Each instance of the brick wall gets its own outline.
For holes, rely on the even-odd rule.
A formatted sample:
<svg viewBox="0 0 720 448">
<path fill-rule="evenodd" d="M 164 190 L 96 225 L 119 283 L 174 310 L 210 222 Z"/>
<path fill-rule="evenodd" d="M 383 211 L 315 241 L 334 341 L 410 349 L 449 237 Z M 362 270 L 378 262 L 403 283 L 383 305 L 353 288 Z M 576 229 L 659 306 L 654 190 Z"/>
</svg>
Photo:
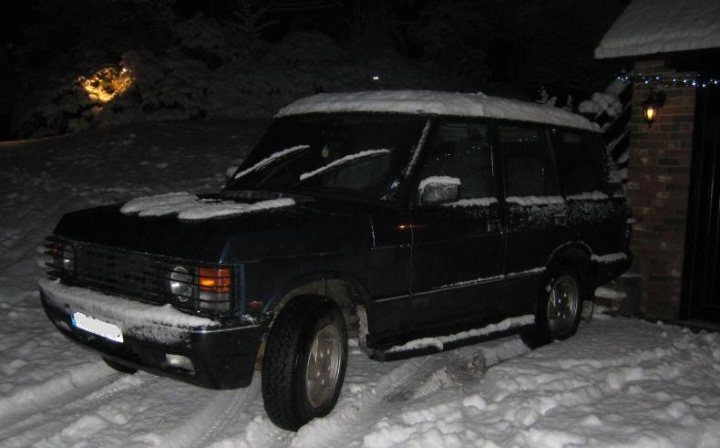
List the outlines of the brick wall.
<svg viewBox="0 0 720 448">
<path fill-rule="evenodd" d="M 637 221 L 634 227 L 632 247 L 635 257 L 634 266 L 630 269 L 641 276 L 640 297 L 632 298 L 638 302 L 632 306 L 645 316 L 660 318 L 673 319 L 678 317 L 680 300 L 691 155 L 695 97 L 695 88 L 655 87 L 666 92 L 666 101 L 652 127 L 648 128 L 642 117 L 642 103 L 647 97 L 650 89 L 643 85 L 635 85 L 632 102 L 631 135 L 628 166 L 628 197 Z M 636 61 L 635 74 L 661 74 L 666 78 L 687 73 L 677 73 L 665 67 L 663 61 Z"/>
</svg>

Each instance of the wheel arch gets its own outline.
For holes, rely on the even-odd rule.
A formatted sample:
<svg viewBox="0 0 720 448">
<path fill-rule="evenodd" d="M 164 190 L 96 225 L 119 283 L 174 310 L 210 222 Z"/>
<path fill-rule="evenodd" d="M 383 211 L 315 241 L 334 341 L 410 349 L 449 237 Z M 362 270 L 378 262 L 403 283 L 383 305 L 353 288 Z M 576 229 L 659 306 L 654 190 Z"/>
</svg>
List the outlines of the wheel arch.
<svg viewBox="0 0 720 448">
<path fill-rule="evenodd" d="M 288 282 L 280 288 L 270 301 L 265 306 L 265 311 L 272 315 L 266 334 L 271 328 L 277 317 L 287 305 L 291 301 L 299 297 L 314 296 L 321 300 L 329 300 L 336 304 L 343 313 L 350 334 L 358 326 L 357 307 L 362 306 L 366 311 L 370 302 L 368 293 L 361 281 L 350 275 L 335 271 L 324 271 L 298 277 Z"/>
<path fill-rule="evenodd" d="M 572 241 L 557 247 L 551 254 L 546 265 L 546 271 L 547 275 L 552 275 L 553 273 L 563 269 L 571 269 L 581 276 L 581 280 L 585 287 L 583 294 L 587 298 L 597 281 L 597 268 L 592 261 L 591 257 L 593 252 L 587 243 L 580 241 Z"/>
</svg>

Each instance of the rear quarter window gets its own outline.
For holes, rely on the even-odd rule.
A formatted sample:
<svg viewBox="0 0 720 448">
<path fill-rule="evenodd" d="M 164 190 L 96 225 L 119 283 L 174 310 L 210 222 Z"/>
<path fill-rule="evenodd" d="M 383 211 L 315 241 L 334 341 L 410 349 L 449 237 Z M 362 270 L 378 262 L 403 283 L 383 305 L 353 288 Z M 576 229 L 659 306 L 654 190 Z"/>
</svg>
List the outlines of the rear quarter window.
<svg viewBox="0 0 720 448">
<path fill-rule="evenodd" d="M 498 126 L 498 143 L 503 156 L 506 172 L 505 185 L 506 197 L 542 196 L 554 196 L 559 194 L 559 189 L 547 141 L 545 129 L 539 127 L 522 125 L 512 126 Z"/>
<path fill-rule="evenodd" d="M 607 174 L 605 146 L 600 134 L 570 130 L 554 129 L 552 133 L 553 137 L 553 145 L 558 171 L 559 179 L 567 195 L 574 196 L 597 192 L 607 193 L 607 184 L 606 180 Z"/>
</svg>

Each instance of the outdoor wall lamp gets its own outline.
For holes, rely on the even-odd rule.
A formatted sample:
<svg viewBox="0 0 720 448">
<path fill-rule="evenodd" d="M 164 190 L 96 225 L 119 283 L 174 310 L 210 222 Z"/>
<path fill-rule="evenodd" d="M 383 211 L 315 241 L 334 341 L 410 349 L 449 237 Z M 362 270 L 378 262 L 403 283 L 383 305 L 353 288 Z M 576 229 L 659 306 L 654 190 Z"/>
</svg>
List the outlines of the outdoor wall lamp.
<svg viewBox="0 0 720 448">
<path fill-rule="evenodd" d="M 657 117 L 658 112 L 660 108 L 662 108 L 665 102 L 666 96 L 663 91 L 656 92 L 653 90 L 651 90 L 646 100 L 642 103 L 643 111 L 643 117 L 649 128 L 650 128 Z"/>
</svg>

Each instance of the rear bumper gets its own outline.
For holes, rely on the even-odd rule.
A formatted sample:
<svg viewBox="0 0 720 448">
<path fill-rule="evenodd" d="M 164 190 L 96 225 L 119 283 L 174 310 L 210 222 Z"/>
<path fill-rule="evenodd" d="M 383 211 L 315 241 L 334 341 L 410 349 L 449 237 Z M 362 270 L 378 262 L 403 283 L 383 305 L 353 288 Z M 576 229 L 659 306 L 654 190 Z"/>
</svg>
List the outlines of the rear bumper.
<svg viewBox="0 0 720 448">
<path fill-rule="evenodd" d="M 596 263 L 598 274 L 598 284 L 603 284 L 611 280 L 612 280 L 626 272 L 632 264 L 633 258 L 633 253 L 628 249 L 627 251 L 599 256 L 593 256 L 592 261 Z"/>
<path fill-rule="evenodd" d="M 41 285 L 41 301 L 46 314 L 61 333 L 71 340 L 98 353 L 103 357 L 126 366 L 173 378 L 199 386 L 216 389 L 228 389 L 248 386 L 251 382 L 257 353 L 265 329 L 263 325 L 223 326 L 185 326 L 173 329 L 172 338 L 152 336 L 168 332 L 164 325 L 151 322 L 146 325 L 141 333 L 130 331 L 126 333 L 123 323 L 114 317 L 108 317 L 95 310 L 85 310 L 76 303 L 66 303 L 58 292 L 60 286 L 62 293 L 72 293 L 76 288 L 54 284 L 51 292 Z M 71 314 L 76 311 L 80 311 L 99 319 L 118 324 L 123 331 L 123 342 L 116 342 L 75 327 L 72 323 Z M 192 369 L 184 369 L 170 366 L 166 358 L 167 354 L 186 356 L 192 363 Z M 116 297 L 117 301 L 125 306 L 131 299 Z"/>
</svg>

